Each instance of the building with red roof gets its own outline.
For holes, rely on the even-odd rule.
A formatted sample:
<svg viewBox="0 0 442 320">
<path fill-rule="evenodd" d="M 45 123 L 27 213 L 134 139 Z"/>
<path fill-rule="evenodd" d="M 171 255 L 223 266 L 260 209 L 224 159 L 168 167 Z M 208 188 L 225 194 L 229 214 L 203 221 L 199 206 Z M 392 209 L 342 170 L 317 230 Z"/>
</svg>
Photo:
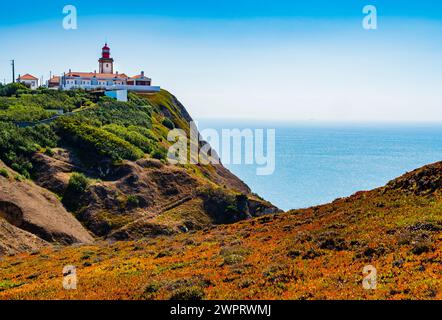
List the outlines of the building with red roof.
<svg viewBox="0 0 442 320">
<path fill-rule="evenodd" d="M 23 83 L 31 89 L 35 89 L 38 88 L 38 78 L 35 77 L 28 73 L 22 76 L 19 75 L 18 79 L 17 77 L 17 82 Z"/>
</svg>

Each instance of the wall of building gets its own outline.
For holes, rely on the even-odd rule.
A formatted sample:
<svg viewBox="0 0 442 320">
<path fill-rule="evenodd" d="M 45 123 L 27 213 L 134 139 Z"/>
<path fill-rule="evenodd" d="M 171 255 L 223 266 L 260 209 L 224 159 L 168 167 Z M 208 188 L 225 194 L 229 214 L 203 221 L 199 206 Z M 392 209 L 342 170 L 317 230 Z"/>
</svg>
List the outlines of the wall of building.
<svg viewBox="0 0 442 320">
<path fill-rule="evenodd" d="M 118 101 L 127 102 L 128 100 L 128 91 L 126 90 L 117 90 L 113 91 L 106 91 L 105 94 L 107 96 L 115 99 Z"/>
<path fill-rule="evenodd" d="M 129 91 L 148 92 L 159 92 L 161 88 L 158 86 L 144 86 L 116 85 L 84 85 L 67 82 L 70 80 L 67 80 L 66 85 L 62 86 L 63 91 L 64 90 L 69 90 L 77 88 L 88 90 L 104 89 L 107 90 L 125 90 Z"/>
</svg>

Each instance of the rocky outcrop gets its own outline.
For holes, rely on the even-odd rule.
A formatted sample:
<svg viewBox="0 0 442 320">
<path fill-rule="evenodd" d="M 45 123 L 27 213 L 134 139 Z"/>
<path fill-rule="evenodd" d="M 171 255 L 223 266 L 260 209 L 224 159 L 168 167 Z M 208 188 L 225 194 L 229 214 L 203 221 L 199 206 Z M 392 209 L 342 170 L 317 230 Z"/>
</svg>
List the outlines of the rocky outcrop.
<svg viewBox="0 0 442 320">
<path fill-rule="evenodd" d="M 0 256 L 4 255 L 8 255 L 26 252 L 30 252 L 39 250 L 50 245 L 49 243 L 30 233 L 16 227 L 0 217 Z"/>
<path fill-rule="evenodd" d="M 431 164 L 415 170 L 389 182 L 385 188 L 387 190 L 395 189 L 396 190 L 400 190 L 418 195 L 430 194 L 437 190 L 442 189 L 442 162 L 436 162 L 438 163 Z"/>
</svg>

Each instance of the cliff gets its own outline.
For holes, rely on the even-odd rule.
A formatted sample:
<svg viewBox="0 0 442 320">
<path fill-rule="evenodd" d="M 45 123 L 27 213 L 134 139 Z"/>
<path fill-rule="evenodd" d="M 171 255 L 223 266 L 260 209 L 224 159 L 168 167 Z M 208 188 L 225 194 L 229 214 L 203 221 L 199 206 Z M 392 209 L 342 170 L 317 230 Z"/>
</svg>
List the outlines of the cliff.
<svg viewBox="0 0 442 320">
<path fill-rule="evenodd" d="M 130 240 L 148 236 L 168 235 L 206 228 L 218 224 L 231 223 L 256 216 L 279 211 L 276 207 L 252 194 L 248 186 L 220 164 L 198 165 L 170 165 L 166 159 L 167 151 L 172 142 L 167 140 L 168 131 L 175 128 L 190 132 L 189 123 L 192 119 L 182 104 L 171 94 L 163 90 L 156 94 L 142 95 L 130 94 L 128 103 L 116 101 L 98 94 L 81 91 L 62 92 L 42 89 L 35 91 L 17 91 L 9 96 L 0 97 L 0 159 L 4 161 L 5 175 L 20 177 L 20 181 L 2 178 L 1 212 L 2 224 L 8 224 L 10 234 L 15 234 L 17 226 L 10 218 L 12 210 L 18 211 L 26 226 L 20 229 L 27 232 L 25 236 L 16 238 L 24 250 L 33 250 L 35 245 L 27 242 L 29 234 L 37 236 L 35 243 L 46 246 L 46 242 L 68 244 L 76 242 L 91 242 L 92 238 L 85 229 L 96 239 Z M 51 114 L 51 109 L 62 109 L 67 112 L 58 118 Z"/>
</svg>

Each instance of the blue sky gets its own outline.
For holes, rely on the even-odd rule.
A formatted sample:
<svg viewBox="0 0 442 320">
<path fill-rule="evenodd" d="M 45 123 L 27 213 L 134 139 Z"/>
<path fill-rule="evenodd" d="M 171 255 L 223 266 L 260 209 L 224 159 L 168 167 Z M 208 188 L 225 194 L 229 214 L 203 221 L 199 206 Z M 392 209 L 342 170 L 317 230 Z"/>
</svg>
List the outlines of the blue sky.
<svg viewBox="0 0 442 320">
<path fill-rule="evenodd" d="M 236 118 L 241 119 L 379 121 L 442 121 L 442 2 L 425 0 L 417 1 L 381 0 L 301 1 L 290 0 L 278 1 L 249 0 L 225 1 L 131 1 L 123 4 L 119 1 L 26 1 L 2 3 L 0 14 L 0 80 L 10 81 L 9 60 L 13 58 L 17 61 L 17 73 L 30 73 L 46 79 L 51 71 L 58 74 L 68 70 L 95 71 L 100 48 L 107 38 L 118 71 L 133 74 L 143 70 L 158 84 L 173 92 L 182 100 L 195 118 Z M 366 5 L 376 5 L 378 12 L 378 30 L 365 31 L 361 25 L 363 17 L 362 8 Z M 62 8 L 68 4 L 76 5 L 78 12 L 78 30 L 64 30 Z"/>
<path fill-rule="evenodd" d="M 57 19 L 60 6 L 70 4 L 77 6 L 82 15 L 94 16 L 118 14 L 124 16 L 148 16 L 182 18 L 204 18 L 217 19 L 278 17 L 291 18 L 295 17 L 322 18 L 341 18 L 345 19 L 359 17 L 361 7 L 368 4 L 376 5 L 382 12 L 382 16 L 395 17 L 408 17 L 430 19 L 442 19 L 442 3 L 432 0 L 409 1 L 397 0 L 337 0 L 333 1 L 319 0 L 300 1 L 292 0 L 226 0 L 222 1 L 214 0 L 187 1 L 177 0 L 160 1 L 144 0 L 122 2 L 114 0 L 100 1 L 66 1 L 52 0 L 40 2 L 25 0 L 15 2 L 9 1 L 2 4 L 2 11 L 0 15 L 2 25 L 19 24 L 26 22 L 39 21 L 47 19 Z"/>
</svg>

